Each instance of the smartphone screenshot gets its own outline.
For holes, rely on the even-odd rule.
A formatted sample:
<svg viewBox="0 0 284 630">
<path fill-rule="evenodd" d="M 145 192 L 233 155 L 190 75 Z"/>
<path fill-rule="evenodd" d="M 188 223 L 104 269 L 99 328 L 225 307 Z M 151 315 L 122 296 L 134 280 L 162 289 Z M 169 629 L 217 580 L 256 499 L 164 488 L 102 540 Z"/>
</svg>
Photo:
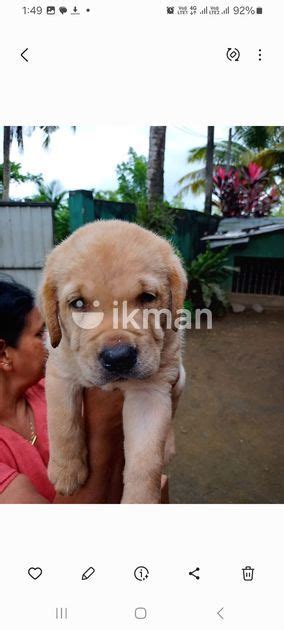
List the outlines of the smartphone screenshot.
<svg viewBox="0 0 284 630">
<path fill-rule="evenodd" d="M 283 360 L 284 324 L 284 226 L 283 5 L 277 1 L 257 0 L 244 5 L 233 0 L 182 2 L 167 0 L 88 0 L 27 3 L 12 0 L 1 7 L 0 220 L 0 482 L 1 588 L 0 626 L 11 630 L 78 630 L 82 628 L 137 630 L 219 630 L 283 629 L 284 427 Z"/>
</svg>

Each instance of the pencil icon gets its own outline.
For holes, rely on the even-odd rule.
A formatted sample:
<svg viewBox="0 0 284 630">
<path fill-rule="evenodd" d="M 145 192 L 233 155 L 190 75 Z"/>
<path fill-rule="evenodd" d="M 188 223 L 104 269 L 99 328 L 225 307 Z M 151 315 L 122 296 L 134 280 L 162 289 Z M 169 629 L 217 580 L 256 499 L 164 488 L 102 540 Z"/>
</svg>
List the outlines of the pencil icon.
<svg viewBox="0 0 284 630">
<path fill-rule="evenodd" d="M 95 573 L 95 569 L 93 567 L 89 567 L 82 575 L 82 580 L 87 580 Z"/>
</svg>

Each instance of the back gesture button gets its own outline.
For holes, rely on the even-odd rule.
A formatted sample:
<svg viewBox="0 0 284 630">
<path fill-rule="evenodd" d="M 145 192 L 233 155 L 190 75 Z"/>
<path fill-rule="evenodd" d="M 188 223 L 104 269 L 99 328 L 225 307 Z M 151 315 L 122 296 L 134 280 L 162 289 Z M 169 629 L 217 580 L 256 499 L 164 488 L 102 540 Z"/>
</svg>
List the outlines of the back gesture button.
<svg viewBox="0 0 284 630">
<path fill-rule="evenodd" d="M 28 54 L 29 48 L 27 48 L 21 52 L 21 56 L 24 61 L 27 62 L 29 61 Z"/>
<path fill-rule="evenodd" d="M 217 615 L 218 615 L 220 619 L 224 620 L 224 607 L 222 607 L 218 612 L 217 610 Z"/>
</svg>

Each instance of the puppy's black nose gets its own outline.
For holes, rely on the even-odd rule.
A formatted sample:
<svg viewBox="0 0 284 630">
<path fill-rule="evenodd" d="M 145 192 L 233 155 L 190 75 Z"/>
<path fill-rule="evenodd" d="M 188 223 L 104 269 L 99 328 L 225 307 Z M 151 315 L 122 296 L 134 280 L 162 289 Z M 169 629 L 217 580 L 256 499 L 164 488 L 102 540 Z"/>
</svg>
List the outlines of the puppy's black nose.
<svg viewBox="0 0 284 630">
<path fill-rule="evenodd" d="M 128 373 L 135 364 L 137 360 L 137 349 L 130 345 L 126 344 L 118 344 L 111 347 L 106 347 L 100 354 L 100 359 L 105 369 L 111 372 L 118 373 Z"/>
</svg>

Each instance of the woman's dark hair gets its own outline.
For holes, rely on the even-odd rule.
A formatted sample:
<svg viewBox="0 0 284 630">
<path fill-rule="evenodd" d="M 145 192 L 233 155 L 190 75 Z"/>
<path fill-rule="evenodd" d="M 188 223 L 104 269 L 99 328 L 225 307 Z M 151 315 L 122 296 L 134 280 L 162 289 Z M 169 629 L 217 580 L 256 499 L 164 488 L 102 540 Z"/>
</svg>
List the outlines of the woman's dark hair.
<svg viewBox="0 0 284 630">
<path fill-rule="evenodd" d="M 35 305 L 34 297 L 30 289 L 15 282 L 6 281 L 0 279 L 0 339 L 3 339 L 8 346 L 16 347 L 26 324 L 27 317 Z"/>
</svg>

